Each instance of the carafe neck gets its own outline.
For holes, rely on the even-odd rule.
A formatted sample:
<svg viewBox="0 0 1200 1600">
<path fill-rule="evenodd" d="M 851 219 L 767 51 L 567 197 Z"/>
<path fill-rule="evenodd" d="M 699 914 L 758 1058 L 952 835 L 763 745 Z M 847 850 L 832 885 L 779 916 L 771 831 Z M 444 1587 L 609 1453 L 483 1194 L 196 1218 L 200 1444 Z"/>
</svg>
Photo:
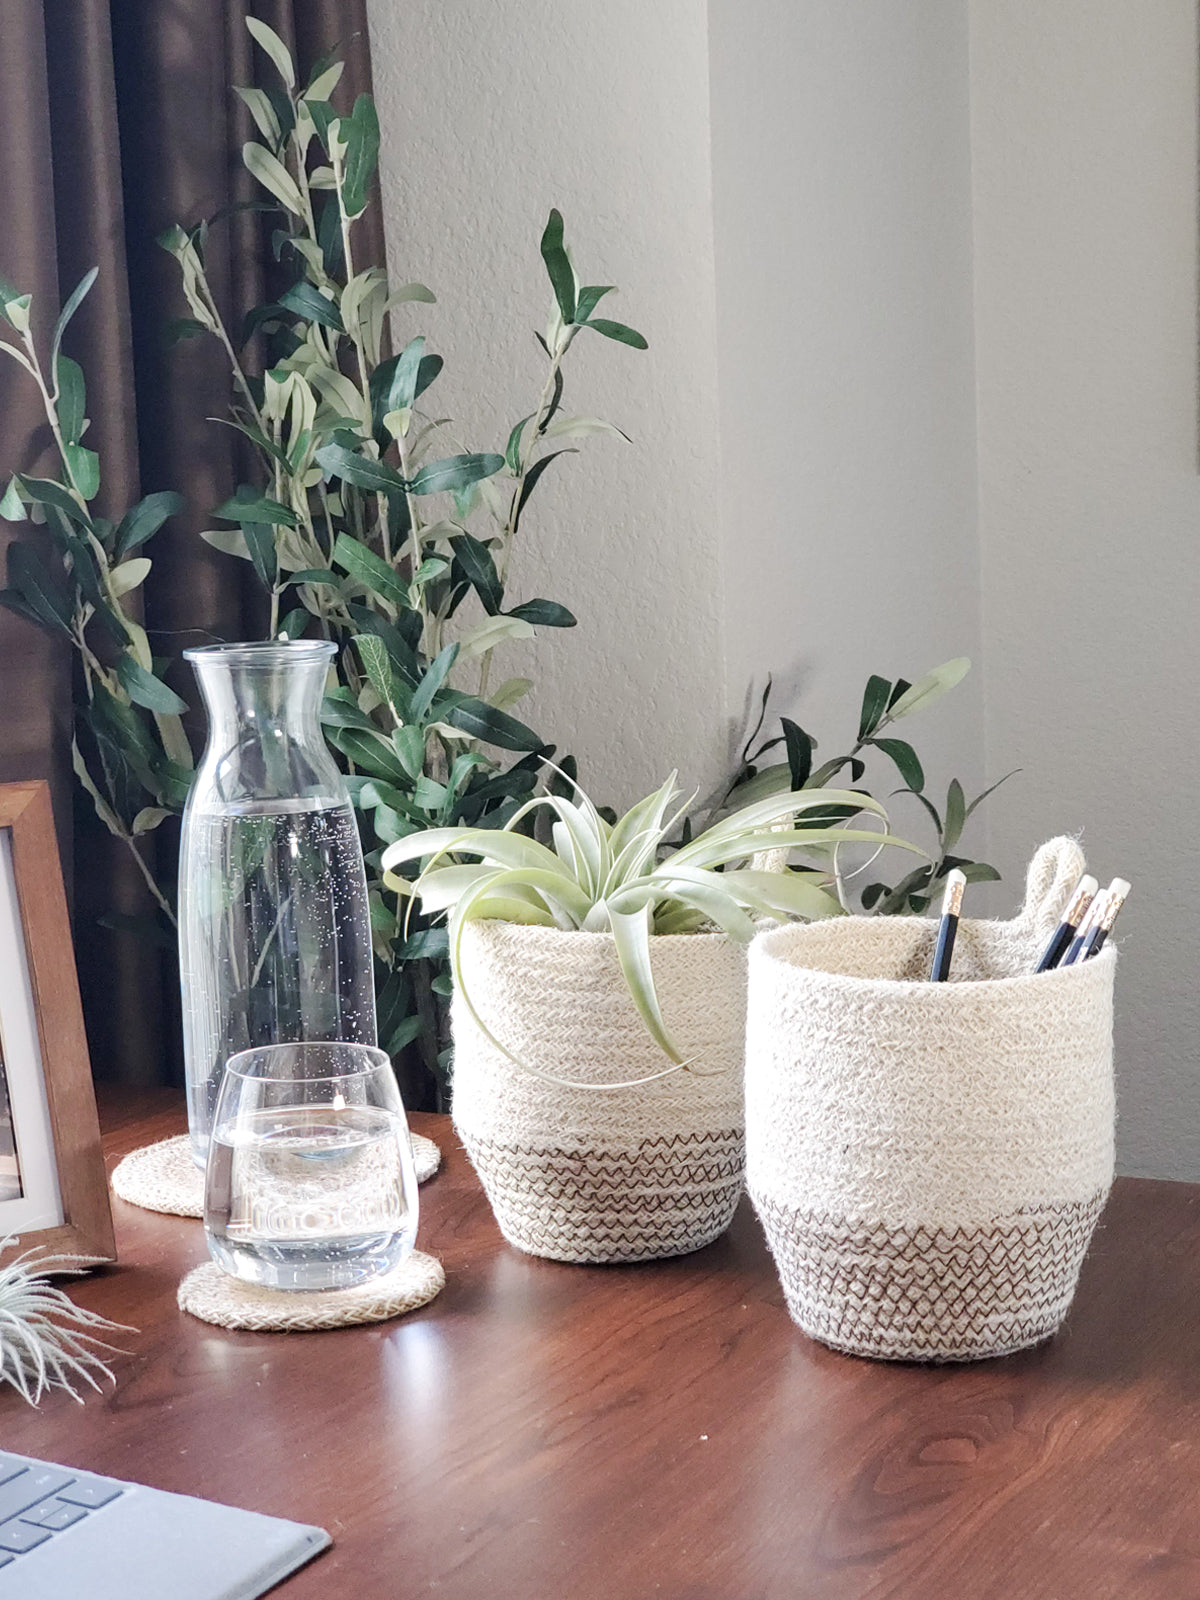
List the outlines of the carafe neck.
<svg viewBox="0 0 1200 1600">
<path fill-rule="evenodd" d="M 222 804 L 266 802 L 295 799 L 321 804 L 346 802 L 346 789 L 326 744 L 320 725 L 320 710 L 334 645 L 323 641 L 277 641 L 213 646 L 184 652 L 195 670 L 208 717 L 209 735 L 196 789 L 210 788 Z"/>
</svg>

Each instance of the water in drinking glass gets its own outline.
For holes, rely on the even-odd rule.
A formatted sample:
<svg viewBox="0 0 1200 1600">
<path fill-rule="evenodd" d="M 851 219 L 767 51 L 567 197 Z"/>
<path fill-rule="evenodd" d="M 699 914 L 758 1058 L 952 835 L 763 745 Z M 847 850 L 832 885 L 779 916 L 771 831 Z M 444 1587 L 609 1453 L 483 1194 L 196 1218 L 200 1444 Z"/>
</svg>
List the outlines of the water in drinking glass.
<svg viewBox="0 0 1200 1600">
<path fill-rule="evenodd" d="M 217 1263 L 235 1276 L 274 1288 L 321 1290 L 356 1285 L 393 1269 L 412 1251 L 418 1210 L 409 1136 L 390 1067 L 382 1052 L 344 1044 L 311 1044 L 253 1050 L 231 1059 L 217 1110 L 207 1164 L 205 1222 L 210 1250 Z M 329 1058 L 335 1052 L 337 1065 L 358 1058 L 368 1063 L 361 1073 L 328 1072 Z"/>
</svg>

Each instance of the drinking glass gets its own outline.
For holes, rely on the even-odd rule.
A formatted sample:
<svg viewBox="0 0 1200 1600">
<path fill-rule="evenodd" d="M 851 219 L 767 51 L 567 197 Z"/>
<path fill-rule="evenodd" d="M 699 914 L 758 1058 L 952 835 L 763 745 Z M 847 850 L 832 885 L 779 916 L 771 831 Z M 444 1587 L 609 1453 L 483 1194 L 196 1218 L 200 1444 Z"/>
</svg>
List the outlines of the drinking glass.
<svg viewBox="0 0 1200 1600">
<path fill-rule="evenodd" d="M 206 1169 L 205 1224 L 210 1252 L 219 1265 L 237 1278 L 282 1290 L 323 1290 L 354 1286 L 391 1271 L 413 1250 L 418 1218 L 418 1194 L 407 1122 L 390 1061 L 382 1050 L 357 1044 L 313 1041 L 260 1047 L 237 1053 L 227 1063 L 216 1107 Z"/>
</svg>

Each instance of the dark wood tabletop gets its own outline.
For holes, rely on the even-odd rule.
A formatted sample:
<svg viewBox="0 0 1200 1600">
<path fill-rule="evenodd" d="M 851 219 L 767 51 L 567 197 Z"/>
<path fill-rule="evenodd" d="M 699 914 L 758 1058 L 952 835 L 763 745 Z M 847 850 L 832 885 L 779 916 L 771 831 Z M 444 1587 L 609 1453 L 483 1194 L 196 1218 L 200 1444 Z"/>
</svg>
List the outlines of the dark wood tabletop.
<svg viewBox="0 0 1200 1600">
<path fill-rule="evenodd" d="M 228 1334 L 179 1313 L 174 1296 L 182 1274 L 206 1256 L 201 1223 L 149 1214 L 114 1200 L 120 1260 L 74 1290 L 86 1305 L 136 1327 L 115 1365 L 116 1387 L 80 1406 L 57 1394 L 33 1412 L 11 1389 L 0 1394 L 0 1441 L 16 1451 L 327 1527 L 335 1546 L 275 1591 L 287 1600 L 398 1600 L 427 1595 L 452 1600 L 908 1600 L 1189 1600 L 1200 1595 L 1200 1186 L 1119 1180 L 1088 1259 L 1070 1323 L 1048 1346 L 1014 1357 L 952 1369 L 871 1363 L 814 1345 L 791 1324 L 754 1215 L 744 1203 L 727 1238 L 687 1259 L 635 1267 L 581 1268 L 524 1257 L 504 1243 L 446 1118 L 416 1116 L 414 1126 L 442 1145 L 445 1169 L 423 1189 L 419 1244 L 444 1260 L 448 1286 L 431 1306 L 387 1325 L 322 1334 Z M 108 1107 L 108 1157 L 184 1128 L 177 1105 L 145 1098 Z"/>
</svg>

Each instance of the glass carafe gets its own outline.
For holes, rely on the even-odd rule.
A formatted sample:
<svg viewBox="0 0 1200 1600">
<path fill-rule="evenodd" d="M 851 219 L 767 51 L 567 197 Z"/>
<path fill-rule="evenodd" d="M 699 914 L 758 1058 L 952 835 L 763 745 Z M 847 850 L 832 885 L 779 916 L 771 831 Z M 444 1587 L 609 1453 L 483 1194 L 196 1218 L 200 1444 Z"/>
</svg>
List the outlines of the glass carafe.
<svg viewBox="0 0 1200 1600">
<path fill-rule="evenodd" d="M 321 1040 L 376 1045 L 376 1028 L 369 910 L 361 845 L 348 793 L 323 737 L 318 716 L 334 646 L 321 640 L 209 646 L 184 652 L 196 671 L 209 720 L 209 738 L 183 817 L 179 883 L 182 1008 L 190 1138 L 196 1163 L 204 1165 L 224 1066 L 234 1053 L 260 1046 Z"/>
</svg>

